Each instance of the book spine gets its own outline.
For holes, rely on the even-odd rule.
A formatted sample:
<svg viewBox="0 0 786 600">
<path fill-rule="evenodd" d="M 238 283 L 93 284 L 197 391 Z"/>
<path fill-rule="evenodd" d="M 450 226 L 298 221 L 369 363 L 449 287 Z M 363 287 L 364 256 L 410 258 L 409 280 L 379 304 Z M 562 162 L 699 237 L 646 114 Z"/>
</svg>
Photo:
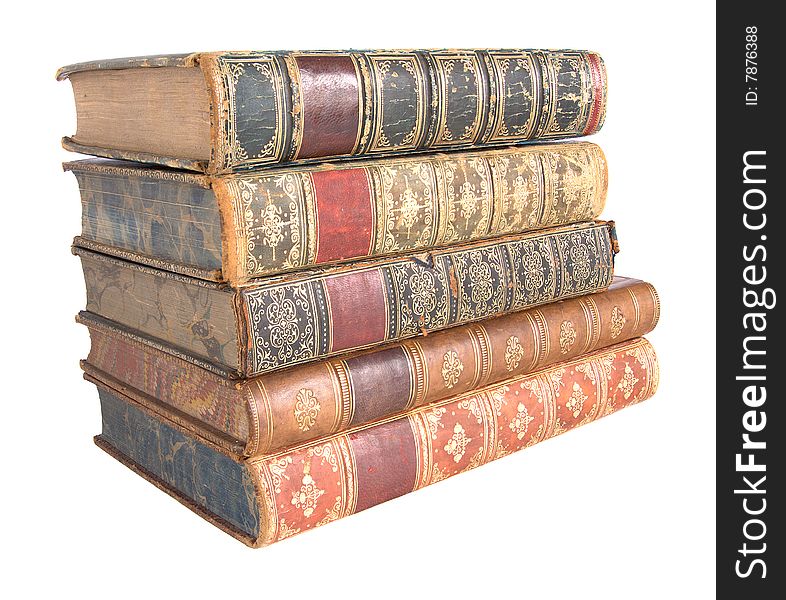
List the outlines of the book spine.
<svg viewBox="0 0 786 600">
<path fill-rule="evenodd" d="M 367 347 L 523 309 L 557 300 L 604 290 L 610 285 L 613 275 L 613 224 L 600 222 L 556 229 L 430 253 L 426 256 L 393 259 L 377 265 L 344 270 L 241 289 L 238 298 L 246 341 L 242 344 L 243 376 L 251 376 L 343 352 Z"/>
<path fill-rule="evenodd" d="M 212 95 L 212 156 L 209 167 L 212 172 L 225 172 L 294 161 L 344 156 L 372 155 L 508 144 L 535 139 L 553 139 L 592 134 L 602 126 L 606 103 L 606 74 L 602 59 L 596 53 L 583 51 L 493 50 L 422 50 L 418 51 L 280 52 L 204 54 L 198 56 Z"/>
<path fill-rule="evenodd" d="M 241 381 L 230 380 L 152 346 L 150 342 L 95 319 L 82 318 L 91 335 L 91 352 L 82 366 L 87 376 L 108 382 L 140 403 L 147 397 L 155 410 L 182 413 L 239 441 L 245 456 L 267 454 L 399 414 L 512 377 L 523 375 L 610 345 L 645 335 L 656 326 L 660 309 L 657 293 L 649 283 L 617 277 L 608 291 L 533 308 L 376 349 L 315 362 Z M 386 394 L 378 394 L 379 381 L 385 381 Z"/>
<path fill-rule="evenodd" d="M 624 280 L 616 283 L 608 291 L 550 304 L 413 339 L 378 350 L 318 362 L 261 376 L 243 384 L 244 393 L 255 414 L 246 451 L 249 455 L 266 454 L 386 418 L 514 377 L 523 375 L 617 343 L 645 335 L 656 326 L 660 309 L 657 293 L 650 284 L 634 280 Z M 380 395 L 380 381 L 384 381 L 385 393 Z"/>
<path fill-rule="evenodd" d="M 246 464 L 256 481 L 261 530 L 255 545 L 263 546 L 333 521 L 455 475 L 560 434 L 648 398 L 655 392 L 658 382 L 658 368 L 654 351 L 645 339 L 637 339 L 528 376 L 517 378 L 453 400 L 413 411 L 405 416 L 311 444 L 277 455 L 248 460 Z"/>
<path fill-rule="evenodd" d="M 230 281 L 235 283 L 258 277 L 305 267 L 366 257 L 392 255 L 593 219 L 599 216 L 605 202 L 607 185 L 606 161 L 599 146 L 582 142 L 491 151 L 417 157 L 388 158 L 347 165 L 288 170 L 216 178 L 214 184 L 226 230 L 225 271 Z"/>
</svg>

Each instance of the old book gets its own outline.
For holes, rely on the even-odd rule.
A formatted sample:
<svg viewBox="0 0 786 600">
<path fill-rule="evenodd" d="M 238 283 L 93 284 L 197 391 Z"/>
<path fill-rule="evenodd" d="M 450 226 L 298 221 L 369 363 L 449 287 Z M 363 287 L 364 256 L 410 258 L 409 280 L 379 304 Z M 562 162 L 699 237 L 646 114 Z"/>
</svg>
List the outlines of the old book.
<svg viewBox="0 0 786 600">
<path fill-rule="evenodd" d="M 102 434 L 95 439 L 100 447 L 222 529 L 251 546 L 265 546 L 411 492 L 552 437 L 650 397 L 658 386 L 658 368 L 654 352 L 648 341 L 640 338 L 543 370 L 412 411 L 403 416 L 362 427 L 273 455 L 244 459 L 220 451 L 209 442 L 153 414 L 129 398 L 99 382 L 103 421 Z"/>
<path fill-rule="evenodd" d="M 269 278 L 236 288 L 152 268 L 76 247 L 85 275 L 88 311 L 125 327 L 225 375 L 249 377 L 284 367 L 523 309 L 532 306 L 607 289 L 612 280 L 615 245 L 613 222 L 596 222 L 562 227 L 435 251 L 426 255 L 384 259 Z"/>
<path fill-rule="evenodd" d="M 521 376 L 608 346 L 644 335 L 653 329 L 661 312 L 657 294 L 652 285 L 638 280 L 617 277 L 606 292 L 565 300 L 373 349 L 299 366 L 245 380 L 230 380 L 158 349 L 135 336 L 97 319 L 83 318 L 91 334 L 91 352 L 82 365 L 87 379 L 104 381 L 162 417 L 196 431 L 225 450 L 245 456 L 265 454 L 367 424 L 517 376 Z"/>
<path fill-rule="evenodd" d="M 606 72 L 601 58 L 594 52 L 566 50 L 397 50 L 389 51 L 299 52 L 226 52 L 128 58 L 90 62 L 64 67 L 58 73 L 58 79 L 71 79 L 77 112 L 77 133 L 63 142 L 66 148 L 87 154 L 155 163 L 190 170 L 218 173 L 302 160 L 513 144 L 532 139 L 565 138 L 591 134 L 603 126 L 606 104 Z"/>
<path fill-rule="evenodd" d="M 76 174 L 82 197 L 82 234 L 75 243 L 101 252 L 204 279 L 240 283 L 257 277 L 347 260 L 424 251 L 432 248 L 598 218 L 606 198 L 607 170 L 603 153 L 597 145 L 579 142 L 479 151 L 469 151 L 316 165 L 310 168 L 280 168 L 235 175 L 211 176 L 101 159 L 65 163 L 64 168 Z"/>
</svg>

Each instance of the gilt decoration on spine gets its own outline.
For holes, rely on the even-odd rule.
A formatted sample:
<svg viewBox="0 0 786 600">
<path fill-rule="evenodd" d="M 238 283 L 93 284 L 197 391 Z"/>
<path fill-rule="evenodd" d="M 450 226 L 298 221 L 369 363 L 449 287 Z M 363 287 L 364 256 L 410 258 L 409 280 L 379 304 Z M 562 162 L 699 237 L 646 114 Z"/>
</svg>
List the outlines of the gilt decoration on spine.
<svg viewBox="0 0 786 600">
<path fill-rule="evenodd" d="M 261 483 L 259 496 L 264 525 L 256 544 L 265 545 L 322 525 L 458 474 L 565 432 L 652 396 L 657 388 L 659 373 L 654 351 L 645 339 L 637 339 L 539 372 L 416 410 L 400 418 L 330 438 L 275 456 L 249 459 L 249 467 Z"/>
<path fill-rule="evenodd" d="M 217 150 L 212 169 L 217 173 L 317 157 L 367 155 L 514 143 L 531 139 L 558 138 L 585 135 L 600 129 L 605 109 L 605 72 L 599 55 L 583 51 L 475 50 L 423 50 L 413 51 L 223 53 L 201 56 L 217 108 L 214 122 Z"/>
<path fill-rule="evenodd" d="M 242 280 L 334 261 L 402 253 L 593 219 L 599 215 L 606 198 L 606 164 L 601 148 L 589 143 L 569 144 L 424 157 L 408 157 L 370 161 L 327 169 L 279 170 L 264 174 L 238 175 L 216 180 L 217 193 L 230 200 L 231 211 L 225 217 L 227 233 L 234 241 L 236 271 L 229 279 Z"/>
<path fill-rule="evenodd" d="M 506 238 L 504 242 L 480 244 L 430 255 L 428 264 L 412 259 L 393 260 L 386 264 L 297 281 L 274 283 L 241 291 L 241 306 L 248 326 L 249 344 L 246 360 L 248 373 L 255 374 L 333 354 L 343 350 L 363 348 L 389 340 L 405 338 L 457 324 L 478 320 L 563 298 L 599 291 L 609 286 L 613 275 L 613 258 L 609 225 L 599 223 L 534 234 L 518 239 Z"/>
</svg>

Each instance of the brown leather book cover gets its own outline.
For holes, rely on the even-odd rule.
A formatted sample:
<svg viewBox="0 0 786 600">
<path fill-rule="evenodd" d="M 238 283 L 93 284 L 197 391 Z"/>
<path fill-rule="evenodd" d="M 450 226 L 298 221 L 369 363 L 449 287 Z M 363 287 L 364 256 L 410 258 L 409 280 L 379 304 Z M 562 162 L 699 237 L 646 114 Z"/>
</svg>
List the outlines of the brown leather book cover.
<svg viewBox="0 0 786 600">
<path fill-rule="evenodd" d="M 508 145 L 535 139 L 570 138 L 594 133 L 602 127 L 605 116 L 607 91 L 605 66 L 598 53 L 579 50 L 444 49 L 440 50 L 399 50 L 275 52 L 221 52 L 111 59 L 65 66 L 57 74 L 58 79 L 70 78 L 75 92 L 78 126 L 75 136 L 63 139 L 65 148 L 86 154 L 161 164 L 176 168 L 215 173 L 245 170 L 276 164 L 350 156 L 375 156 L 433 150 Z M 107 136 L 104 128 L 89 129 L 92 120 L 104 122 L 120 121 L 124 135 Z M 100 93 L 107 88 L 115 91 L 106 98 Z M 148 128 L 159 135 L 139 135 Z"/>
<path fill-rule="evenodd" d="M 286 367 L 430 333 L 447 328 L 606 289 L 613 279 L 613 264 L 617 246 L 613 222 L 599 221 L 575 224 L 484 241 L 461 244 L 423 254 L 411 254 L 282 275 L 235 287 L 172 273 L 76 247 L 74 251 L 80 256 L 87 290 L 87 311 L 112 321 L 196 361 L 211 364 L 216 371 L 246 378 Z"/>
<path fill-rule="evenodd" d="M 583 141 L 489 150 L 378 158 L 334 164 L 324 163 L 303 168 L 284 167 L 231 175 L 209 176 L 125 162 L 94 159 L 65 163 L 64 168 L 75 173 L 82 199 L 82 233 L 74 244 L 108 254 L 208 280 L 239 284 L 252 279 L 327 264 L 408 253 L 594 219 L 599 216 L 606 200 L 607 166 L 600 147 Z"/>
<path fill-rule="evenodd" d="M 471 391 L 479 387 L 522 375 L 650 332 L 658 322 L 660 307 L 654 286 L 638 280 L 616 277 L 608 291 L 558 302 L 378 348 L 304 365 L 244 380 L 231 380 L 152 346 L 141 338 L 99 319 L 82 318 L 91 331 L 91 351 L 83 366 L 87 376 L 103 380 L 160 414 L 189 428 L 207 428 L 212 434 L 203 433 L 223 448 L 249 456 L 264 454 L 363 425 Z M 384 381 L 385 394 L 378 393 Z"/>
<path fill-rule="evenodd" d="M 639 338 L 541 370 L 410 411 L 403 416 L 360 427 L 271 455 L 243 459 L 224 454 L 177 425 L 150 413 L 146 408 L 99 382 L 104 430 L 96 441 L 102 448 L 230 534 L 252 546 L 264 546 L 355 513 L 481 465 L 550 438 L 653 396 L 660 376 L 654 351 L 646 340 Z"/>
</svg>

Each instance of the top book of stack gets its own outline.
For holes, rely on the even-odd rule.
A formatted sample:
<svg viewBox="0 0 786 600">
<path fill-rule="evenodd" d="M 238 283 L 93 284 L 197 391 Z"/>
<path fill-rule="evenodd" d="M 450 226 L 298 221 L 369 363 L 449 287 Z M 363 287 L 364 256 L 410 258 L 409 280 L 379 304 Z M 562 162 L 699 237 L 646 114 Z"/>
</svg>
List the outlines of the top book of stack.
<svg viewBox="0 0 786 600">
<path fill-rule="evenodd" d="M 62 142 L 67 149 L 92 155 L 144 162 L 212 174 L 229 173 L 278 165 L 356 156 L 376 156 L 490 146 L 582 136 L 597 132 L 604 122 L 606 103 L 606 73 L 601 57 L 593 52 L 566 50 L 411 50 L 399 51 L 291 52 L 225 52 L 128 58 L 76 64 L 59 69 L 58 78 L 72 81 L 77 113 L 77 133 Z"/>
</svg>

